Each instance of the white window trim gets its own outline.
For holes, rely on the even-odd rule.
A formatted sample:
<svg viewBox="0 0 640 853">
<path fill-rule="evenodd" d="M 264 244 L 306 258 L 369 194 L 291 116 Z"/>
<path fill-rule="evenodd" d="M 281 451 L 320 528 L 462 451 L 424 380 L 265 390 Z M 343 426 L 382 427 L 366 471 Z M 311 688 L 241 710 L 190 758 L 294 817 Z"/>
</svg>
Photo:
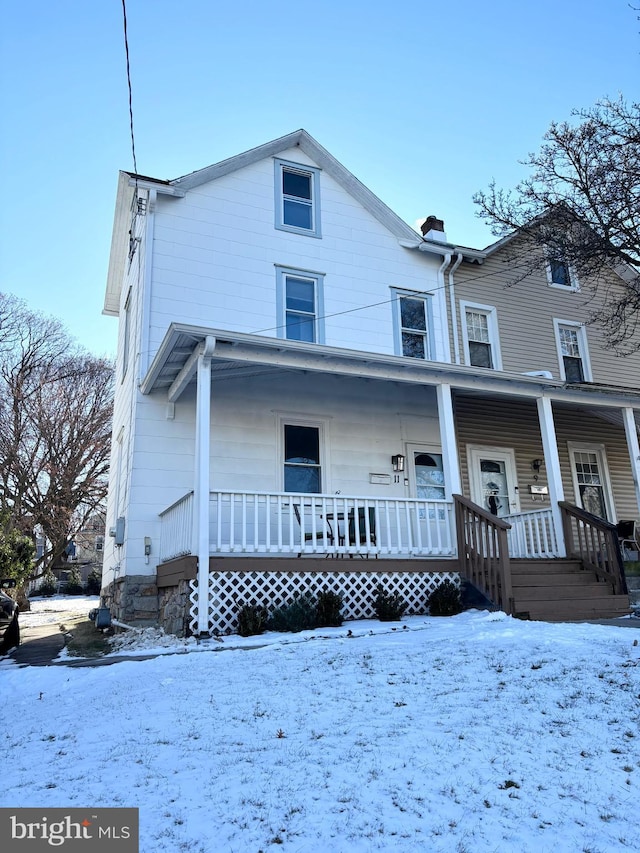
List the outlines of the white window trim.
<svg viewBox="0 0 640 853">
<path fill-rule="evenodd" d="M 554 334 L 559 365 L 560 377 L 563 381 L 567 381 L 566 376 L 560 338 L 560 327 L 563 326 L 575 328 L 578 333 L 578 340 L 583 368 L 584 382 L 593 382 L 585 323 L 573 321 L 553 318 L 554 330 Z"/>
<path fill-rule="evenodd" d="M 411 356 L 404 356 L 402 344 L 402 326 L 400 304 L 400 297 L 408 297 L 424 301 L 426 309 L 426 328 L 427 349 L 424 360 L 429 361 L 436 360 L 435 334 L 434 330 L 433 313 L 434 297 L 432 293 L 424 291 L 415 291 L 391 286 L 392 300 L 391 298 L 393 325 L 394 354 L 411 359 Z"/>
<path fill-rule="evenodd" d="M 325 344 L 324 311 L 324 273 L 287 267 L 275 264 L 276 274 L 276 302 L 277 324 L 277 337 L 287 340 L 286 317 L 286 277 L 290 276 L 312 280 L 315 284 L 315 344 Z"/>
<path fill-rule="evenodd" d="M 274 165 L 275 169 L 274 176 L 275 204 L 275 229 L 303 235 L 321 238 L 320 181 L 320 169 L 315 167 L 280 159 L 274 159 Z M 284 197 L 282 189 L 282 173 L 285 168 L 311 176 L 311 193 L 312 229 L 307 229 L 289 225 L 284 222 Z"/>
<path fill-rule="evenodd" d="M 329 479 L 331 470 L 328 447 L 329 425 L 330 418 L 316 416 L 302 415 L 291 413 L 277 412 L 276 416 L 277 426 L 277 460 L 278 472 L 276 481 L 279 485 L 280 492 L 284 494 L 285 464 L 284 441 L 284 426 L 299 426 L 316 428 L 319 430 L 320 482 L 321 494 L 331 494 L 332 488 Z"/>
<path fill-rule="evenodd" d="M 545 263 L 545 267 L 548 286 L 555 289 L 566 292 L 580 292 L 580 283 L 575 268 L 564 260 L 562 259 L 557 259 L 563 261 L 567 267 L 570 280 L 570 285 L 563 285 L 553 281 L 550 259 L 551 252 L 546 249 L 545 254 L 546 258 Z"/>
<path fill-rule="evenodd" d="M 575 464 L 574 452 L 596 453 L 598 459 L 598 463 L 603 482 L 602 483 L 606 508 L 609 522 L 613 523 L 617 523 L 617 517 L 615 512 L 615 508 L 605 445 L 601 443 L 589 443 L 568 441 L 567 443 L 575 504 L 579 506 L 579 486 Z"/>
<path fill-rule="evenodd" d="M 466 319 L 466 311 L 469 310 L 485 314 L 487 317 L 487 321 L 493 365 L 493 370 L 503 370 L 502 361 L 497 313 L 497 309 L 493 306 L 468 301 L 464 300 L 460 300 L 460 314 L 465 364 L 471 366 L 468 329 Z"/>
</svg>

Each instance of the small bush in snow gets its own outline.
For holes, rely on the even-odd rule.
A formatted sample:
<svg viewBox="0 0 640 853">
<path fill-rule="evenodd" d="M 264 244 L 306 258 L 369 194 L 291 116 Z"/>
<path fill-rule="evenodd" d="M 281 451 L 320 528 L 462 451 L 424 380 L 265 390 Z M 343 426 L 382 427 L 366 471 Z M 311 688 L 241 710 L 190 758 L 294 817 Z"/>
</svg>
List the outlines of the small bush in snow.
<svg viewBox="0 0 640 853">
<path fill-rule="evenodd" d="M 268 617 L 268 613 L 266 607 L 256 604 L 243 604 L 238 611 L 238 634 L 245 637 L 260 634 L 264 632 L 266 628 Z"/>
<path fill-rule="evenodd" d="M 289 604 L 274 610 L 269 618 L 267 625 L 268 629 L 274 631 L 296 632 L 316 628 L 316 603 L 312 596 L 306 595 L 295 599 Z"/>
<path fill-rule="evenodd" d="M 99 594 L 101 589 L 101 574 L 98 570 L 94 569 L 88 576 L 86 586 L 86 592 L 89 594 Z"/>
<path fill-rule="evenodd" d="M 46 573 L 43 577 L 41 582 L 37 590 L 37 595 L 47 597 L 54 596 L 57 592 L 57 581 L 55 577 L 52 573 Z"/>
<path fill-rule="evenodd" d="M 374 608 L 377 616 L 380 621 L 399 621 L 408 606 L 397 592 L 391 594 L 386 592 L 382 586 L 378 585 L 376 589 L 376 596 L 374 600 Z"/>
<path fill-rule="evenodd" d="M 341 612 L 342 604 L 342 595 L 328 590 L 323 590 L 318 595 L 316 607 L 316 627 L 337 627 L 342 625 L 343 621 Z"/>
<path fill-rule="evenodd" d="M 428 599 L 429 614 L 432 616 L 451 616 L 460 613 L 463 609 L 461 601 L 460 591 L 457 585 L 448 579 L 440 584 L 431 594 Z"/>
<path fill-rule="evenodd" d="M 80 574 L 77 568 L 73 568 L 69 573 L 64 590 L 67 595 L 80 595 L 84 593 L 84 589 Z"/>
</svg>

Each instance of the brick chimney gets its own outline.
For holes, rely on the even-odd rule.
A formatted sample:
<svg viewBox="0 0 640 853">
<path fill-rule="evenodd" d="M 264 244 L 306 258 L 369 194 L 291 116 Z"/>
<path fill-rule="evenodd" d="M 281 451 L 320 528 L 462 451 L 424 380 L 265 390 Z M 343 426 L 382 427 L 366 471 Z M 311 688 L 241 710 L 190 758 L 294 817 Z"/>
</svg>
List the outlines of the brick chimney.
<svg viewBox="0 0 640 853">
<path fill-rule="evenodd" d="M 441 242 L 447 242 L 446 235 L 444 229 L 444 221 L 432 215 L 427 217 L 421 226 L 422 233 L 425 239 Z"/>
</svg>

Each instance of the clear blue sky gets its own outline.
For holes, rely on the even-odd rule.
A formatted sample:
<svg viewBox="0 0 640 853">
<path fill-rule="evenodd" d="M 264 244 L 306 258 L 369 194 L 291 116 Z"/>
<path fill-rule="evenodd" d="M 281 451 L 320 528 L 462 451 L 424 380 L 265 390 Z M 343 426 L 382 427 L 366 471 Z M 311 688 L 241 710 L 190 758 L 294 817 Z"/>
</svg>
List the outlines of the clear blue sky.
<svg viewBox="0 0 640 853">
<path fill-rule="evenodd" d="M 638 98 L 640 87 L 640 21 L 628 1 L 542 0 L 524 3 L 517 0 L 441 0 L 429 3 L 396 0 L 325 0 L 321 3 L 242 0 L 127 0 L 137 162 L 140 173 L 171 179 L 303 127 L 410 224 L 431 213 L 443 217 L 449 240 L 481 247 L 492 241 L 491 233 L 476 217 L 471 195 L 495 178 L 500 186 L 513 186 L 526 172 L 517 162 L 537 148 L 550 121 L 568 118 L 572 108 L 589 106 L 603 96 Z M 121 0 L 5 0 L 0 4 L 1 54 L 0 150 L 4 187 L 0 228 L 0 289 L 22 296 L 30 306 L 61 318 L 82 344 L 98 354 L 114 353 L 117 320 L 101 317 L 118 169 L 132 169 Z"/>
</svg>

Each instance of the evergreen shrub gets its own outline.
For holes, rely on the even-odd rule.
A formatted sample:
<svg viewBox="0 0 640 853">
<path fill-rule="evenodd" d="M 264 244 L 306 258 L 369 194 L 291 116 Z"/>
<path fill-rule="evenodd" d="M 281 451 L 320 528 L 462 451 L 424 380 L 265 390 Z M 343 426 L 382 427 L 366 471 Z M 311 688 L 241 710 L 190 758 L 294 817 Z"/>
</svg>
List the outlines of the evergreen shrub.
<svg viewBox="0 0 640 853">
<path fill-rule="evenodd" d="M 84 588 L 79 571 L 75 566 L 69 573 L 64 590 L 67 595 L 82 595 L 84 592 Z"/>
<path fill-rule="evenodd" d="M 318 594 L 316 606 L 316 627 L 338 627 L 343 624 L 343 620 L 341 612 L 342 604 L 342 595 L 326 589 Z"/>
<path fill-rule="evenodd" d="M 463 609 L 459 587 L 449 579 L 446 579 L 432 592 L 428 599 L 429 614 L 432 616 L 451 616 L 460 613 Z"/>
<path fill-rule="evenodd" d="M 381 584 L 376 587 L 376 595 L 374 601 L 374 608 L 377 616 L 380 621 L 399 621 L 408 606 L 397 592 L 391 594 L 385 591 Z"/>
<path fill-rule="evenodd" d="M 298 632 L 316 627 L 316 603 L 313 597 L 309 595 L 304 595 L 294 599 L 294 601 L 273 611 L 269 618 L 267 625 L 268 630 L 284 632 Z"/>
<path fill-rule="evenodd" d="M 260 634 L 265 631 L 268 619 L 268 613 L 267 608 L 262 605 L 256 604 L 243 604 L 238 611 L 238 635 L 246 637 Z"/>
</svg>

